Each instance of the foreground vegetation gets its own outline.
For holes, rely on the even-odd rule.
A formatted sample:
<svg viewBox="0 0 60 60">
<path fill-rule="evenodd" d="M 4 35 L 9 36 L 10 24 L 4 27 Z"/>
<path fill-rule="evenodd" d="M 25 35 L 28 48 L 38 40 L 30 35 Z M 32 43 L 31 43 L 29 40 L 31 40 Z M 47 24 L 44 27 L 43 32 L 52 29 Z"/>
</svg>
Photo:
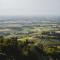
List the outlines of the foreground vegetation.
<svg viewBox="0 0 60 60">
<path fill-rule="evenodd" d="M 39 37 L 39 35 L 35 36 L 32 39 L 31 36 L 23 35 L 22 37 L 18 38 L 17 37 L 11 37 L 11 38 L 4 38 L 4 36 L 0 36 L 0 60 L 48 60 L 53 57 L 54 60 L 56 59 L 56 57 L 57 56 L 56 53 L 54 53 L 57 50 L 57 48 L 59 46 L 60 49 L 60 45 L 57 46 L 57 47 L 54 47 L 54 46 L 49 46 L 48 44 L 52 45 L 51 44 L 56 44 L 56 42 L 52 42 L 48 40 L 45 40 L 45 37 Z M 58 59 L 60 59 L 60 57 L 59 57 L 60 55 L 58 55 Z M 57 44 L 60 44 L 60 42 L 58 43 Z M 48 37 L 48 39 L 51 37 Z M 43 39 L 41 40 L 41 39 Z M 59 52 L 58 52 L 60 54 Z M 51 38 L 52 39 L 52 38 Z M 32 40 L 33 39 L 33 40 Z M 60 51 L 60 50 L 59 51 Z"/>
</svg>

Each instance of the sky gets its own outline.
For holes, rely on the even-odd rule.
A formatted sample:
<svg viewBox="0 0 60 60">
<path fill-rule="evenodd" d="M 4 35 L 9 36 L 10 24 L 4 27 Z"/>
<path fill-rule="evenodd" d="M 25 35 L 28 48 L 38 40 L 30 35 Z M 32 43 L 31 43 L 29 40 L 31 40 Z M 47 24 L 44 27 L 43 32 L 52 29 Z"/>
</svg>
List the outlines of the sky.
<svg viewBox="0 0 60 60">
<path fill-rule="evenodd" d="M 60 0 L 0 0 L 0 15 L 8 15 L 12 16 L 11 15 L 15 16 L 22 15 L 27 16 L 34 15 L 32 16 L 36 15 L 38 16 L 39 15 L 59 15 L 60 17 Z"/>
</svg>

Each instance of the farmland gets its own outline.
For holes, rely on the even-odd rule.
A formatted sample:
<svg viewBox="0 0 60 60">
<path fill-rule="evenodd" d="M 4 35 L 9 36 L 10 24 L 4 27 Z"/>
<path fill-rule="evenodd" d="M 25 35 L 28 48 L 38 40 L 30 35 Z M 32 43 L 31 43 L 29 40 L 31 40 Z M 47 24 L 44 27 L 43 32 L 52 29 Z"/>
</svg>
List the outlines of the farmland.
<svg viewBox="0 0 60 60">
<path fill-rule="evenodd" d="M 60 60 L 60 24 L 59 17 L 57 18 L 49 18 L 49 20 L 45 17 L 46 18 L 36 17 L 23 17 L 25 18 L 19 17 L 21 18 L 13 18 L 13 20 L 11 19 L 0 20 L 1 21 L 0 24 L 0 59 L 5 60 Z"/>
</svg>

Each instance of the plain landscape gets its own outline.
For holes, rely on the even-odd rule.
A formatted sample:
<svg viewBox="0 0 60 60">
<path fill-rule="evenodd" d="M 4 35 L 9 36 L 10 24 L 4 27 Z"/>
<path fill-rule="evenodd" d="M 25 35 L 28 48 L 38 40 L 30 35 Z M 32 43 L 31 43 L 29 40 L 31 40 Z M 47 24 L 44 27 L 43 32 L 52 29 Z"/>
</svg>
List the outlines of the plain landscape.
<svg viewBox="0 0 60 60">
<path fill-rule="evenodd" d="M 24 17 L 20 16 L 0 16 L 0 60 L 60 60 L 60 17 L 58 16 L 27 16 L 29 17 L 25 16 Z"/>
</svg>

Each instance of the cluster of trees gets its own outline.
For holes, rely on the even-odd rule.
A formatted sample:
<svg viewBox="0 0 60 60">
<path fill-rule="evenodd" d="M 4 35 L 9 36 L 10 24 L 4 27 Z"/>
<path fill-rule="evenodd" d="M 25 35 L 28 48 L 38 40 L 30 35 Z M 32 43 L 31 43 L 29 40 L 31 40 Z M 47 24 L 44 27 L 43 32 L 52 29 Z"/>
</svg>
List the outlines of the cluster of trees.
<svg viewBox="0 0 60 60">
<path fill-rule="evenodd" d="M 28 42 L 30 41 L 26 39 L 26 41 L 22 42 L 23 41 L 18 41 L 17 37 L 5 38 L 2 36 L 0 36 L 0 60 L 49 60 L 49 59 L 46 55 L 46 54 L 38 47 L 42 45 L 37 46 L 35 45 L 34 44 L 32 40 L 32 42 Z M 42 57 L 46 56 L 45 57 L 45 58 Z M 53 57 L 55 58 L 55 56 Z M 59 57 L 59 59 L 60 59 L 60 58 Z M 54 59 L 54 60 L 55 60 L 56 59 Z"/>
<path fill-rule="evenodd" d="M 0 36 L 0 60 L 11 60 L 9 59 L 14 60 L 30 60 L 28 59 L 33 60 L 38 60 L 36 55 L 34 54 L 33 49 L 34 48 L 36 47 L 32 45 L 34 44 L 33 43 L 29 43 L 27 39 L 26 42 L 22 43 L 23 42 L 18 42 L 17 37 L 13 37 L 8 39 L 6 39 L 2 36 Z"/>
</svg>

